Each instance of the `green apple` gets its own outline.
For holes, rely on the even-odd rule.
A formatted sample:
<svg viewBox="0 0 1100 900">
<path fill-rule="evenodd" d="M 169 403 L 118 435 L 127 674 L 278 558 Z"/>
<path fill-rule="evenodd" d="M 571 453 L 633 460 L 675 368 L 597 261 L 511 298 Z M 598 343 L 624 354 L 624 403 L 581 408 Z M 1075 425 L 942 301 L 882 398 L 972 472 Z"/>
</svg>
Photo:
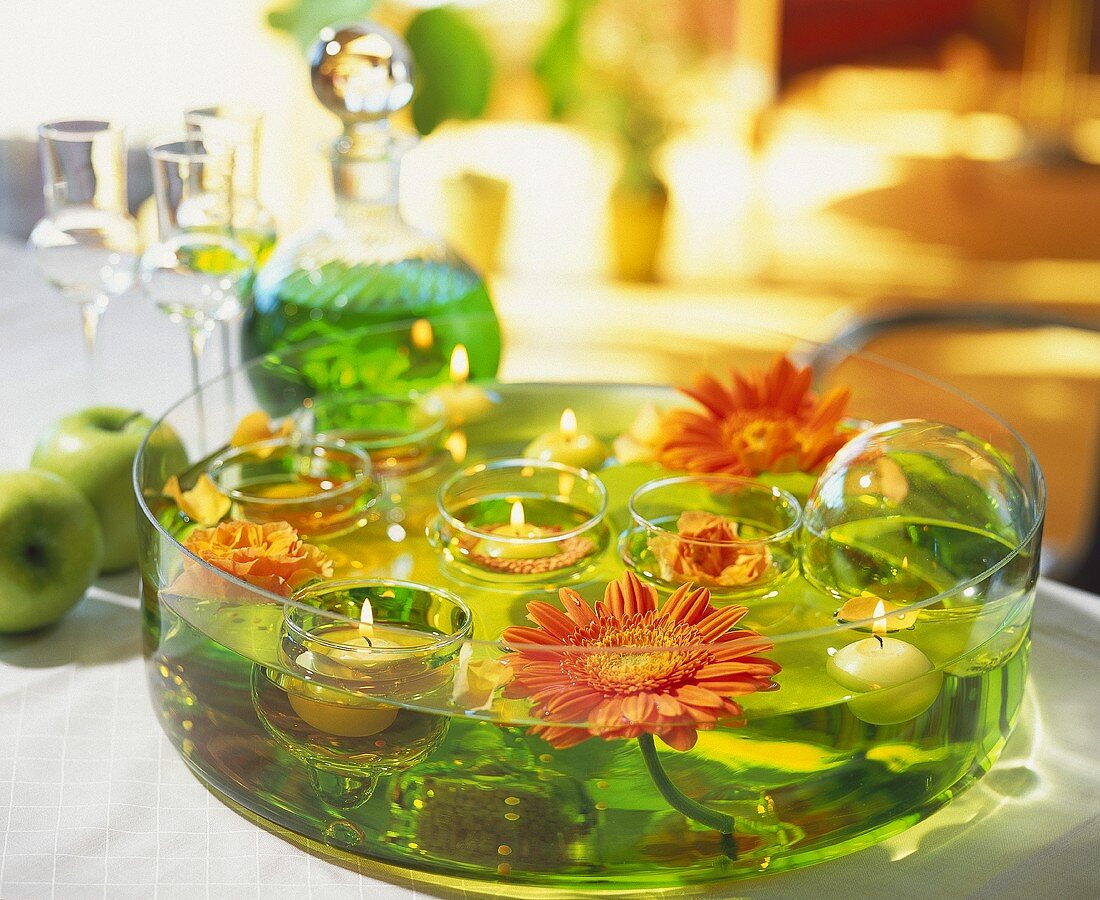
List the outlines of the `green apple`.
<svg viewBox="0 0 1100 900">
<path fill-rule="evenodd" d="M 153 423 L 141 413 L 115 407 L 94 407 L 67 416 L 50 426 L 40 439 L 31 460 L 32 466 L 58 474 L 76 487 L 91 501 L 99 519 L 104 541 L 103 572 L 113 572 L 133 566 L 137 560 L 137 524 L 131 472 L 136 452 Z M 187 466 L 187 454 L 177 435 L 166 426 L 161 426 L 151 437 L 147 450 L 148 471 L 163 473 L 165 478 Z"/>
<path fill-rule="evenodd" d="M 0 473 L 0 632 L 20 632 L 32 630 L 56 622 L 79 601 L 99 570 L 103 554 L 103 541 L 95 510 L 87 499 L 78 489 L 53 473 L 33 470 Z"/>
</svg>

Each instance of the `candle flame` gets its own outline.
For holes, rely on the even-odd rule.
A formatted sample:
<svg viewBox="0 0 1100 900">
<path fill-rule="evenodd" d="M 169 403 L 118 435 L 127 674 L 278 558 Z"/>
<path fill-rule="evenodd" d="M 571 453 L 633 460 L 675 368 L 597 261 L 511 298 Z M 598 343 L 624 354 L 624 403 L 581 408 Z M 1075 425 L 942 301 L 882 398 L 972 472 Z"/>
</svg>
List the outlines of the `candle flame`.
<svg viewBox="0 0 1100 900">
<path fill-rule="evenodd" d="M 447 438 L 444 444 L 445 449 L 448 450 L 455 462 L 461 462 L 465 460 L 468 452 L 468 441 L 464 431 L 456 430 Z"/>
<path fill-rule="evenodd" d="M 562 413 L 560 421 L 560 431 L 568 438 L 574 438 L 578 431 L 576 416 L 574 412 L 571 408 L 565 408 Z"/>
<path fill-rule="evenodd" d="M 434 339 L 433 331 L 430 322 L 426 319 L 421 318 L 414 322 L 411 329 L 411 340 L 414 347 L 419 350 L 427 350 L 432 346 Z"/>
<path fill-rule="evenodd" d="M 373 621 L 373 609 L 368 599 L 364 598 L 362 604 L 360 619 L 359 632 L 360 636 L 369 640 L 374 636 Z"/>
<path fill-rule="evenodd" d="M 451 380 L 456 384 L 460 385 L 465 383 L 469 375 L 469 359 L 466 347 L 460 343 L 455 345 L 451 355 L 450 364 L 450 372 Z"/>
<path fill-rule="evenodd" d="M 518 500 L 513 502 L 511 509 L 510 520 L 511 527 L 517 528 L 525 524 L 525 517 L 522 502 Z"/>
<path fill-rule="evenodd" d="M 873 614 L 872 633 L 874 636 L 880 638 L 887 633 L 888 629 L 885 614 L 885 605 L 883 600 L 879 599 L 874 608 Z"/>
</svg>

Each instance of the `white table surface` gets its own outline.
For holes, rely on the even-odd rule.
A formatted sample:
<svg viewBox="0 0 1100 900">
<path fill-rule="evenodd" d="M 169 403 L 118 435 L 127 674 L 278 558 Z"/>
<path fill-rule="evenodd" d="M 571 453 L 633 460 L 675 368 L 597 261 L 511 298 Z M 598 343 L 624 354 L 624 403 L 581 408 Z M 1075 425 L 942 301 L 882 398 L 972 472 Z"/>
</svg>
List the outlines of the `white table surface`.
<svg viewBox="0 0 1100 900">
<path fill-rule="evenodd" d="M 325 858 L 323 848 L 299 849 L 225 807 L 194 779 L 159 730 L 147 695 L 140 651 L 135 575 L 103 579 L 57 628 L 24 638 L 0 639 L 0 899 L 47 898 L 366 898 L 384 900 L 442 894 L 401 870 L 347 869 Z M 895 839 L 837 861 L 706 892 L 706 896 L 792 897 L 841 896 L 939 897 L 1100 897 L 1100 598 L 1042 582 L 1035 620 L 1032 676 L 1021 724 L 991 774 L 947 807 Z M 25 466 L 36 434 L 53 418 L 89 403 L 83 371 L 77 314 L 36 281 L 21 248 L 0 245 L 0 469 Z M 158 412 L 188 387 L 187 350 L 183 334 L 134 295 L 118 302 L 102 323 L 98 400 Z M 472 881 L 441 893 L 466 897 L 479 889 Z M 507 896 L 506 888 L 489 886 L 490 893 Z"/>
</svg>

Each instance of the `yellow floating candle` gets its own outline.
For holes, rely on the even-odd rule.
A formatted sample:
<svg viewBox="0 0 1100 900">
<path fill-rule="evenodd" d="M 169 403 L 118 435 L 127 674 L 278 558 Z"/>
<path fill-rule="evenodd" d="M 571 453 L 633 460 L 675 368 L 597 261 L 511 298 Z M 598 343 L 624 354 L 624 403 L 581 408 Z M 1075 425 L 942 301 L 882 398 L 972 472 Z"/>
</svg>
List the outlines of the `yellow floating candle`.
<svg viewBox="0 0 1100 900">
<path fill-rule="evenodd" d="M 556 555 L 559 551 L 558 542 L 532 540 L 528 543 L 516 541 L 499 541 L 486 538 L 478 541 L 472 551 L 474 555 L 499 559 L 531 559 L 544 558 Z M 508 538 L 536 539 L 548 536 L 550 532 L 546 529 L 526 522 L 522 502 L 518 500 L 512 503 L 509 523 L 496 526 L 490 530 L 495 535 Z"/>
<path fill-rule="evenodd" d="M 877 725 L 894 724 L 907 721 L 927 710 L 938 696 L 942 683 L 942 675 L 923 652 L 907 642 L 886 636 L 887 628 L 885 604 L 880 600 L 874 608 L 873 636 L 850 644 L 831 654 L 826 666 L 829 676 L 845 689 L 859 693 L 848 701 L 849 710 L 861 721 Z"/>
<path fill-rule="evenodd" d="M 528 458 L 554 461 L 580 469 L 596 469 L 611 455 L 608 447 L 594 435 L 579 432 L 574 411 L 567 407 L 561 415 L 559 431 L 540 434 L 525 449 L 524 456 Z"/>
<path fill-rule="evenodd" d="M 469 362 L 467 350 L 463 344 L 457 344 L 452 353 L 450 363 L 450 371 L 451 383 L 439 386 L 432 393 L 442 404 L 448 421 L 454 425 L 466 424 L 483 418 L 491 410 L 493 403 L 492 399 L 481 387 L 468 383 L 469 371 Z"/>
<path fill-rule="evenodd" d="M 364 598 L 359 626 L 348 626 L 324 632 L 325 645 L 299 655 L 296 662 L 304 669 L 320 674 L 352 680 L 373 666 L 397 659 L 399 655 L 385 652 L 390 648 L 416 646 L 430 642 L 430 637 L 416 633 L 410 634 L 407 642 L 380 639 L 375 635 L 372 606 Z M 345 737 L 363 737 L 381 732 L 393 724 L 398 712 L 395 706 L 350 696 L 308 680 L 295 684 L 296 689 L 288 691 L 288 699 L 296 714 L 311 726 L 327 733 Z"/>
</svg>

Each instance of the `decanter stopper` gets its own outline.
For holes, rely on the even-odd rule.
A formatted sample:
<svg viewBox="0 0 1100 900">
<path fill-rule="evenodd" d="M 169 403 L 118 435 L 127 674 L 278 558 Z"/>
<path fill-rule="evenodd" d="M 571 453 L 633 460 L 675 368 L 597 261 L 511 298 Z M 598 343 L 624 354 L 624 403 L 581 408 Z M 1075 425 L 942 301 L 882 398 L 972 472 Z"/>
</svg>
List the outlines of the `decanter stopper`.
<svg viewBox="0 0 1100 900">
<path fill-rule="evenodd" d="M 323 105 L 341 118 L 349 136 L 359 126 L 385 121 L 390 115 L 408 104 L 413 96 L 413 68 L 411 52 L 405 42 L 390 30 L 369 21 L 325 27 L 310 50 L 311 78 L 313 90 Z"/>
</svg>

